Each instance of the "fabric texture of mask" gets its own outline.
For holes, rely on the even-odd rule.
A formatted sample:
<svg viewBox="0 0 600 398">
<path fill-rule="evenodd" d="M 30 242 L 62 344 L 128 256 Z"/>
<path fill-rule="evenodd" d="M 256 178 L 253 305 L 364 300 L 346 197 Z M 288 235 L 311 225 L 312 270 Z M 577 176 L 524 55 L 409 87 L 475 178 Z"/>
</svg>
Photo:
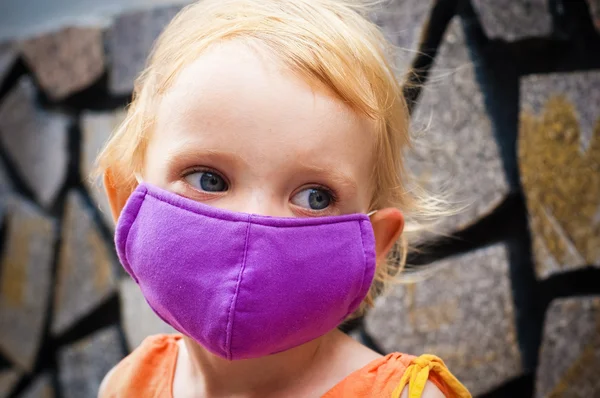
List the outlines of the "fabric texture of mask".
<svg viewBox="0 0 600 398">
<path fill-rule="evenodd" d="M 363 214 L 306 218 L 280 218 L 233 212 L 211 207 L 144 183 L 133 192 L 119 218 L 115 238 L 118 255 L 123 266 L 139 286 L 148 303 L 160 318 L 216 355 L 232 360 L 260 357 L 290 349 L 319 337 L 338 326 L 345 318 L 357 309 L 369 290 L 375 271 L 375 241 L 369 218 Z"/>
</svg>

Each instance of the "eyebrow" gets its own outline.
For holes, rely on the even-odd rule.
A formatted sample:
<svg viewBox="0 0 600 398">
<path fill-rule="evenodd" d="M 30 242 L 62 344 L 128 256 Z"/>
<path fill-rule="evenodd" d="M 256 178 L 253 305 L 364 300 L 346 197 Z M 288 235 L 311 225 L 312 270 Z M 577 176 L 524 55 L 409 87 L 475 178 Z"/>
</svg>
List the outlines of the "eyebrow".
<svg viewBox="0 0 600 398">
<path fill-rule="evenodd" d="M 335 183 L 353 191 L 357 191 L 358 187 L 356 181 L 352 178 L 346 174 L 335 169 L 331 168 L 324 168 L 312 165 L 302 164 L 301 163 L 302 171 L 309 173 L 318 175 L 323 178 L 330 180 Z"/>
</svg>

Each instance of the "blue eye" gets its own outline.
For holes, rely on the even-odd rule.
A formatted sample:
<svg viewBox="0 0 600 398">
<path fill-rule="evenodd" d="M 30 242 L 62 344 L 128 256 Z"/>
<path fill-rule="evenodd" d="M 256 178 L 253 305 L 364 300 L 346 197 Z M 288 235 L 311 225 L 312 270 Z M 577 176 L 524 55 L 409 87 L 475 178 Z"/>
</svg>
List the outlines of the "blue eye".
<svg viewBox="0 0 600 398">
<path fill-rule="evenodd" d="M 332 200 L 332 195 L 324 189 L 314 188 L 311 188 L 300 191 L 292 197 L 292 203 L 300 207 L 301 207 L 313 210 L 323 210 L 327 208 L 331 204 Z"/>
<path fill-rule="evenodd" d="M 214 172 L 208 171 L 202 171 L 200 172 L 194 172 L 190 174 L 185 177 L 188 182 L 194 187 L 200 190 L 208 192 L 222 192 L 227 191 L 228 185 L 224 178 L 218 174 Z"/>
</svg>

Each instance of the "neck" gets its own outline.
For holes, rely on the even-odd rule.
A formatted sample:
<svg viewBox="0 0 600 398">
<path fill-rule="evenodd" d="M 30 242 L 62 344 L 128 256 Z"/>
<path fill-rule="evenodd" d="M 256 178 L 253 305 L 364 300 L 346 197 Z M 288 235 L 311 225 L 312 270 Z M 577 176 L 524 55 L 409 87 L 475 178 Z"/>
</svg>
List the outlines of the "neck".
<svg viewBox="0 0 600 398">
<path fill-rule="evenodd" d="M 258 396 L 282 389 L 299 382 L 312 370 L 318 368 L 317 364 L 330 352 L 339 332 L 335 330 L 312 341 L 284 352 L 254 359 L 230 361 L 214 355 L 190 338 L 184 337 L 186 351 L 183 355 L 191 377 L 200 384 L 199 389 L 204 392 L 205 396 L 250 396 L 254 395 Z"/>
</svg>

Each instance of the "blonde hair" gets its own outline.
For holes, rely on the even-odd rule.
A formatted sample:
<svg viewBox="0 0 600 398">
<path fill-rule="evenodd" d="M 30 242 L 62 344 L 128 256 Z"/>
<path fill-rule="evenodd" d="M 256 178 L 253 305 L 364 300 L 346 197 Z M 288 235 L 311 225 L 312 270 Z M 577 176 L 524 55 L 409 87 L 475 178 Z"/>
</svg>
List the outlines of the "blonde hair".
<svg viewBox="0 0 600 398">
<path fill-rule="evenodd" d="M 126 119 L 114 133 L 98 159 L 98 172 L 102 173 L 110 169 L 112 182 L 119 189 L 132 189 L 137 185 L 134 174 L 142 170 L 148 138 L 153 128 L 155 111 L 162 94 L 169 88 L 182 69 L 194 60 L 210 45 L 225 40 L 252 40 L 273 53 L 284 65 L 307 81 L 324 85 L 356 112 L 374 121 L 377 129 L 375 150 L 378 155 L 373 173 L 375 186 L 369 210 L 396 206 L 403 211 L 408 222 L 401 240 L 394 249 L 387 262 L 378 265 L 374 283 L 361 309 L 371 304 L 390 278 L 401 270 L 405 262 L 408 248 L 407 242 L 421 227 L 413 222 L 421 216 L 435 216 L 435 202 L 424 201 L 425 196 L 410 179 L 402 160 L 403 150 L 409 146 L 409 117 L 401 86 L 396 77 L 391 62 L 395 49 L 384 37 L 380 29 L 367 18 L 367 6 L 358 2 L 331 0 L 203 0 L 185 7 L 170 23 L 159 37 L 148 60 L 147 67 L 136 80 L 133 96 Z"/>
</svg>

